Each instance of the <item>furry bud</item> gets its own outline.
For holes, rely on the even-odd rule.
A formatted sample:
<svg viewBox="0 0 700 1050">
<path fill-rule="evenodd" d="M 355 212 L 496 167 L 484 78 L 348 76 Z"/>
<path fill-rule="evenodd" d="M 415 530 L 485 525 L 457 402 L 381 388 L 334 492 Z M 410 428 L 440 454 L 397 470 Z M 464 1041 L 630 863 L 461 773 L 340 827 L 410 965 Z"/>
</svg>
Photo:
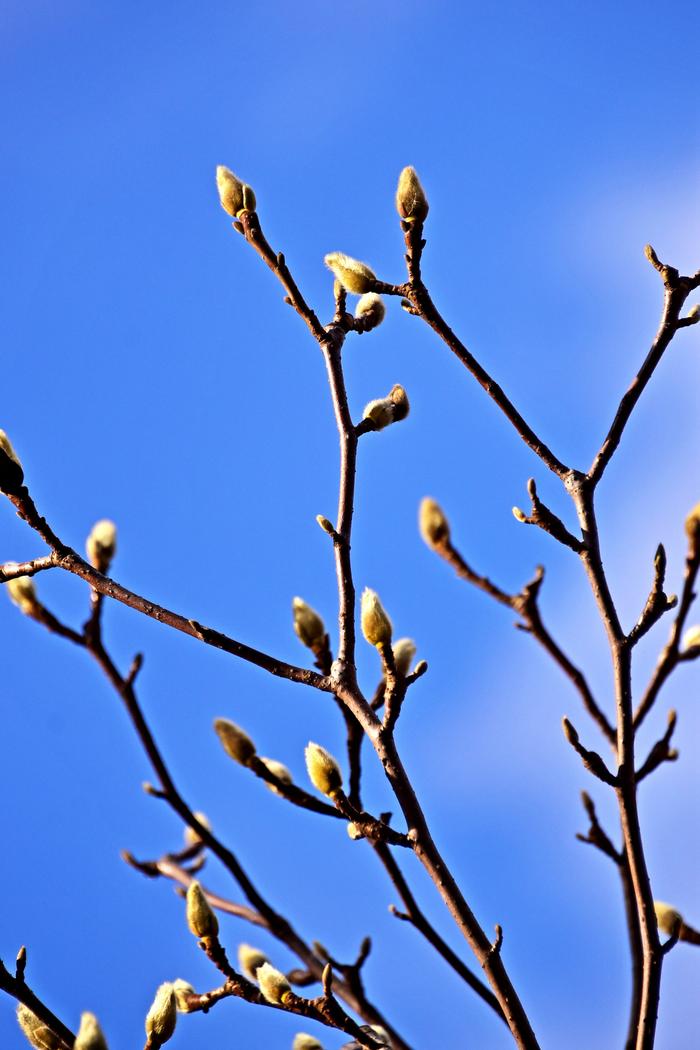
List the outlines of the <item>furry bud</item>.
<svg viewBox="0 0 700 1050">
<path fill-rule="evenodd" d="M 239 946 L 238 951 L 238 962 L 241 972 L 252 981 L 257 981 L 257 970 L 269 961 L 263 952 L 256 948 L 244 943 Z"/>
<path fill-rule="evenodd" d="M 260 757 L 260 760 L 265 767 L 285 785 L 291 785 L 293 781 L 292 775 L 288 768 L 282 763 L 276 760 L 270 758 Z M 275 785 L 266 781 L 266 786 L 272 791 L 279 794 L 279 788 Z"/>
<path fill-rule="evenodd" d="M 700 646 L 700 625 L 695 625 L 686 630 L 683 635 L 681 645 L 681 651 L 686 651 Z"/>
<path fill-rule="evenodd" d="M 291 987 L 286 977 L 282 973 L 265 961 L 257 971 L 257 979 L 261 993 L 272 1004 L 282 1004 L 287 996 L 291 993 Z"/>
<path fill-rule="evenodd" d="M 37 1050 L 63 1050 L 64 1045 L 61 1039 L 50 1029 L 28 1008 L 22 1004 L 18 1004 L 17 1011 L 17 1020 L 22 1031 L 31 1046 Z"/>
<path fill-rule="evenodd" d="M 400 174 L 396 194 L 396 207 L 401 218 L 407 222 L 419 221 L 423 222 L 428 215 L 429 207 L 426 196 L 415 169 L 407 165 Z"/>
<path fill-rule="evenodd" d="M 359 300 L 356 306 L 355 313 L 355 319 L 361 323 L 363 331 L 369 331 L 379 326 L 385 318 L 385 307 L 381 298 L 378 294 L 370 292 L 363 295 Z"/>
<path fill-rule="evenodd" d="M 89 1012 L 84 1012 L 81 1016 L 81 1024 L 74 1045 L 74 1050 L 108 1050 L 107 1044 L 104 1035 L 94 1014 Z"/>
<path fill-rule="evenodd" d="M 377 280 L 374 272 L 365 264 L 340 252 L 334 252 L 326 255 L 324 259 L 325 264 L 348 292 L 363 295 L 371 290 L 373 283 Z"/>
<path fill-rule="evenodd" d="M 292 603 L 294 630 L 301 642 L 308 648 L 316 652 L 324 646 L 326 635 L 326 629 L 323 621 L 316 611 L 299 597 L 295 597 Z"/>
<path fill-rule="evenodd" d="M 522 510 L 522 509 L 516 506 L 512 506 L 512 513 L 514 517 L 518 522 L 523 523 L 527 523 L 527 516 Z"/>
<path fill-rule="evenodd" d="M 354 841 L 358 840 L 364 837 L 364 836 L 360 828 L 353 822 L 349 822 L 346 826 L 346 830 L 349 838 Z"/>
<path fill-rule="evenodd" d="M 372 421 L 376 430 L 381 430 L 392 423 L 404 419 L 408 414 L 410 408 L 408 399 L 405 389 L 397 383 L 392 389 L 387 397 L 371 401 L 364 409 L 363 418 Z"/>
<path fill-rule="evenodd" d="M 216 937 L 218 933 L 218 921 L 198 881 L 193 881 L 188 888 L 186 896 L 186 913 L 188 925 L 192 933 L 199 938 Z"/>
<path fill-rule="evenodd" d="M 377 593 L 369 588 L 365 588 L 361 601 L 361 626 L 363 634 L 368 643 L 379 648 L 391 643 L 392 631 L 392 624 L 380 601 Z"/>
<path fill-rule="evenodd" d="M 655 901 L 654 907 L 658 928 L 665 933 L 671 935 L 675 933 L 677 928 L 683 921 L 682 915 L 671 905 L 665 902 Z"/>
<path fill-rule="evenodd" d="M 186 847 L 194 846 L 202 842 L 200 835 L 195 829 L 187 826 L 184 832 L 184 839 Z M 211 831 L 211 825 L 206 815 L 201 812 L 195 812 L 194 815 L 200 824 L 209 831 Z"/>
<path fill-rule="evenodd" d="M 409 638 L 400 638 L 393 646 L 393 650 L 394 660 L 397 672 L 403 676 L 405 676 L 409 673 L 412 662 L 416 654 L 416 646 L 414 641 Z"/>
<path fill-rule="evenodd" d="M 298 1033 L 295 1037 L 292 1046 L 292 1050 L 323 1050 L 322 1044 L 314 1037 L 305 1033 Z"/>
<path fill-rule="evenodd" d="M 117 532 L 115 524 L 106 518 L 97 522 L 93 527 L 86 541 L 86 551 L 90 562 L 99 572 L 103 573 L 107 571 L 116 551 L 116 538 Z"/>
<path fill-rule="evenodd" d="M 22 465 L 5 431 L 0 428 L 0 491 L 10 494 L 14 494 L 21 488 L 24 478 Z"/>
<path fill-rule="evenodd" d="M 194 987 L 189 983 L 181 979 L 176 979 L 172 984 L 173 991 L 175 996 L 177 1013 L 188 1013 L 190 1010 L 187 997 L 196 994 Z"/>
<path fill-rule="evenodd" d="M 177 1019 L 177 1013 L 176 998 L 172 983 L 167 982 L 160 985 L 145 1020 L 145 1029 L 149 1044 L 155 1050 L 159 1048 L 171 1038 L 175 1030 Z"/>
<path fill-rule="evenodd" d="M 22 576 L 9 580 L 6 585 L 8 593 L 13 603 L 25 614 L 30 614 L 34 610 L 38 603 L 38 599 L 35 585 L 32 578 L 27 576 Z"/>
<path fill-rule="evenodd" d="M 218 165 L 216 171 L 216 179 L 220 202 L 225 211 L 234 218 L 238 218 L 244 211 L 256 211 L 256 200 L 254 192 L 251 187 L 239 180 L 229 168 L 223 165 Z"/>
<path fill-rule="evenodd" d="M 433 498 L 426 497 L 421 502 L 419 510 L 419 527 L 422 538 L 429 547 L 435 548 L 450 541 L 450 530 L 449 523 L 440 505 Z"/>
<path fill-rule="evenodd" d="M 219 718 L 214 721 L 214 728 L 224 749 L 229 756 L 242 765 L 246 765 L 256 753 L 255 745 L 249 736 L 238 726 L 230 720 L 223 718 Z"/>
<path fill-rule="evenodd" d="M 332 798 L 342 788 L 342 773 L 336 760 L 329 752 L 319 745 L 310 741 L 305 750 L 305 759 L 309 777 L 313 785 L 323 794 Z"/>
</svg>

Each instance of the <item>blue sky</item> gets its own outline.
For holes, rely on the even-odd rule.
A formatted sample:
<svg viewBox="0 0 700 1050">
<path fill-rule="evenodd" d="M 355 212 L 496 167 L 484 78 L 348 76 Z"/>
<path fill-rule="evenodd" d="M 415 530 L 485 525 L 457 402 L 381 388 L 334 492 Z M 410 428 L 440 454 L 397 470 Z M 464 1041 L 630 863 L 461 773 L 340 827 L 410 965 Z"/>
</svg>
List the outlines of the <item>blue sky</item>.
<svg viewBox="0 0 700 1050">
<path fill-rule="evenodd" d="M 691 4 L 466 3 L 239 4 L 5 3 L 0 13 L 3 144 L 0 176 L 3 246 L 0 256 L 5 394 L 0 424 L 13 438 L 35 498 L 63 538 L 79 547 L 96 518 L 110 516 L 121 530 L 115 576 L 129 587 L 293 662 L 306 658 L 291 629 L 290 598 L 300 593 L 332 623 L 336 598 L 329 544 L 313 519 L 335 510 L 338 446 L 320 354 L 264 267 L 233 232 L 215 197 L 214 166 L 225 162 L 256 188 L 263 227 L 322 316 L 331 310 L 331 281 L 321 258 L 334 249 L 365 259 L 386 279 L 402 278 L 402 244 L 392 200 L 396 178 L 405 163 L 417 166 L 431 201 L 424 272 L 440 309 L 563 459 L 587 467 L 657 326 L 661 288 L 641 249 L 650 240 L 663 259 L 688 272 L 700 266 L 697 16 Z M 443 502 L 466 557 L 511 590 L 545 562 L 544 612 L 609 707 L 611 686 L 604 638 L 577 561 L 510 514 L 534 472 L 542 496 L 572 521 L 563 495 L 460 366 L 421 324 L 393 305 L 381 330 L 348 343 L 345 368 L 354 412 L 401 381 L 412 399 L 408 421 L 362 441 L 354 559 L 357 583 L 378 589 L 399 633 L 413 636 L 431 667 L 403 715 L 399 741 L 441 843 L 485 927 L 505 926 L 505 957 L 545 1048 L 621 1045 L 626 1019 L 628 964 L 618 886 L 606 860 L 573 839 L 585 827 L 577 793 L 588 786 L 614 829 L 614 811 L 562 740 L 560 717 L 570 714 L 590 747 L 599 741 L 560 674 L 497 606 L 457 581 L 423 546 L 415 525 L 418 500 L 428 493 Z M 150 773 L 115 697 L 83 654 L 44 634 L 5 601 L 0 766 L 6 856 L 0 912 L 0 956 L 8 961 L 27 943 L 30 981 L 70 1024 L 89 1008 L 103 1021 L 112 1048 L 137 1046 L 155 986 L 180 975 L 202 990 L 216 980 L 185 927 L 181 904 L 167 884 L 142 880 L 118 860 L 121 847 L 150 857 L 180 842 L 178 821 L 139 788 Z M 223 757 L 210 726 L 214 716 L 233 717 L 304 783 L 303 746 L 310 737 L 340 754 L 343 735 L 336 712 L 319 698 L 110 605 L 106 633 L 123 667 L 137 649 L 147 654 L 139 694 L 183 790 L 304 934 L 348 958 L 368 931 L 376 941 L 366 972 L 369 990 L 415 1046 L 499 1050 L 511 1045 L 507 1033 L 408 928 L 387 915 L 395 896 L 367 851 L 334 826 L 292 810 Z M 681 331 L 647 393 L 599 492 L 604 551 L 625 623 L 634 623 L 647 593 L 656 543 L 667 544 L 671 589 L 681 583 L 684 514 L 699 498 L 698 336 Z M 650 745 L 675 703 L 681 759 L 644 785 L 641 809 L 655 891 L 700 924 L 697 771 L 691 758 L 700 730 L 697 669 L 689 666 L 666 690 L 643 738 Z M 230 1001 L 204 1017 L 183 1018 L 171 1046 L 286 1048 L 299 1025 L 282 1016 Z M 668 958 L 659 1029 L 659 1050 L 690 1049 L 699 1022 L 696 951 L 682 945 Z M 46 575 L 38 581 L 43 600 L 77 625 L 88 598 L 79 581 Z M 43 549 L 7 506 L 0 509 L 0 560 L 30 557 Z M 255 938 L 282 968 L 293 963 L 285 952 L 231 920 L 222 927 L 228 945 Z M 459 949 L 446 915 L 418 870 L 410 869 L 427 912 Z M 640 646 L 636 682 L 642 686 L 667 633 L 663 624 Z M 0 1046 L 21 1047 L 10 1001 L 0 1002 Z M 377 811 L 388 806 L 382 778 L 368 769 L 368 804 Z M 377 674 L 375 653 L 362 644 L 360 672 L 369 689 Z M 213 862 L 206 879 L 223 893 L 237 893 Z"/>
</svg>

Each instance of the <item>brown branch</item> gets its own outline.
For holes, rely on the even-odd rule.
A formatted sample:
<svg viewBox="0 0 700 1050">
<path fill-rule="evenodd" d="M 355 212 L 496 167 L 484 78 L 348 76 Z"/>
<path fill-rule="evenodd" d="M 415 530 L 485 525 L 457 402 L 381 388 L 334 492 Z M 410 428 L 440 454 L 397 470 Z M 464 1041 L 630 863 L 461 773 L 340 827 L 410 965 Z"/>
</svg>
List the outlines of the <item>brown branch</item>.
<svg viewBox="0 0 700 1050">
<path fill-rule="evenodd" d="M 654 560 L 654 577 L 651 589 L 643 610 L 637 623 L 629 634 L 630 645 L 634 646 L 650 630 L 663 614 L 676 606 L 678 601 L 676 595 L 667 596 L 664 591 L 664 587 L 666 568 L 666 554 L 663 545 L 659 543 Z"/>
<path fill-rule="evenodd" d="M 676 724 L 677 718 L 675 710 L 669 711 L 667 728 L 664 734 L 652 747 L 647 758 L 637 772 L 636 779 L 638 784 L 664 762 L 669 761 L 675 761 L 678 757 L 678 752 L 670 747 L 670 743 Z"/>
<path fill-rule="evenodd" d="M 562 723 L 565 735 L 567 740 L 582 760 L 584 767 L 596 777 L 611 786 L 615 786 L 617 782 L 616 777 L 611 774 L 600 755 L 587 749 L 580 743 L 579 734 L 568 718 L 564 717 Z"/>
<path fill-rule="evenodd" d="M 546 532 L 563 545 L 568 547 L 576 553 L 580 554 L 582 547 L 581 540 L 571 534 L 559 517 L 539 499 L 534 478 L 530 478 L 528 482 L 528 493 L 530 497 L 532 506 L 531 515 L 526 515 L 517 507 L 512 510 L 517 520 L 523 523 L 537 526 Z"/>
<path fill-rule="evenodd" d="M 47 555 L 19 563 L 15 562 L 6 562 L 0 566 L 0 583 L 5 583 L 11 580 L 24 576 L 30 577 L 42 571 L 56 567 L 56 562 L 53 555 Z"/>
<path fill-rule="evenodd" d="M 26 1007 L 37 1017 L 65 1044 L 66 1050 L 71 1050 L 75 1041 L 75 1036 L 67 1026 L 50 1010 L 29 986 L 26 982 L 24 975 L 24 970 L 26 963 L 26 952 L 22 948 L 18 956 L 15 974 L 11 974 L 0 959 L 0 989 Z"/>
</svg>

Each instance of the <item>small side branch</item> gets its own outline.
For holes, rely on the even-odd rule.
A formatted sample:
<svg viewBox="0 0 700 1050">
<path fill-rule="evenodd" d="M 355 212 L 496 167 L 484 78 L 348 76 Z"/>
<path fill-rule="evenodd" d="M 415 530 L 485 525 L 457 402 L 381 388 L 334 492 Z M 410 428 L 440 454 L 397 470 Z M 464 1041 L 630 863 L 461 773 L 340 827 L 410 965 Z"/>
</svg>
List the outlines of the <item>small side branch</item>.
<svg viewBox="0 0 700 1050">
<path fill-rule="evenodd" d="M 617 786 L 617 779 L 608 769 L 600 755 L 585 748 L 580 742 L 578 733 L 568 718 L 564 717 L 562 721 L 563 730 L 567 740 L 581 759 L 586 769 L 603 782 L 611 786 Z"/>
</svg>

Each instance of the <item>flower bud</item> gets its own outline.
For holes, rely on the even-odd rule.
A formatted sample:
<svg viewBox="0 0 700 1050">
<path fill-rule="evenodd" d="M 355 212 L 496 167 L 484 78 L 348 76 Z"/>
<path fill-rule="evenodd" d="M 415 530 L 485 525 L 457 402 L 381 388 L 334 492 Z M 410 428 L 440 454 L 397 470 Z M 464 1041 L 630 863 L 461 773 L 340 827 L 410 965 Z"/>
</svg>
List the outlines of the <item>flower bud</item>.
<svg viewBox="0 0 700 1050">
<path fill-rule="evenodd" d="M 405 676 L 409 673 L 412 662 L 416 654 L 416 646 L 414 641 L 409 638 L 400 638 L 393 646 L 393 652 L 396 669 L 400 675 Z"/>
<path fill-rule="evenodd" d="M 392 388 L 388 396 L 394 407 L 394 421 L 401 421 L 408 415 L 410 407 L 406 391 L 400 384 L 396 384 Z"/>
<path fill-rule="evenodd" d="M 410 406 L 406 392 L 402 386 L 397 384 L 392 389 L 387 397 L 371 401 L 364 409 L 363 418 L 371 420 L 376 430 L 381 430 L 392 423 L 404 419 L 408 414 Z"/>
<path fill-rule="evenodd" d="M 0 490 L 8 494 L 16 493 L 22 485 L 24 478 L 22 465 L 5 431 L 0 428 Z"/>
<path fill-rule="evenodd" d="M 247 944 L 240 944 L 238 951 L 238 961 L 240 971 L 252 981 L 257 981 L 257 970 L 269 961 L 263 952 L 256 948 Z"/>
<path fill-rule="evenodd" d="M 172 983 L 167 982 L 160 985 L 145 1020 L 145 1030 L 150 1046 L 156 1050 L 169 1040 L 174 1033 L 177 1021 L 177 1013 L 176 998 Z"/>
<path fill-rule="evenodd" d="M 21 576 L 10 580 L 6 584 L 8 593 L 13 603 L 25 614 L 31 614 L 38 603 L 38 599 L 35 585 L 32 578 L 27 576 Z"/>
<path fill-rule="evenodd" d="M 193 986 L 182 979 L 176 979 L 172 984 L 173 991 L 175 996 L 177 1013 L 186 1013 L 190 1012 L 190 1007 L 188 1003 L 188 996 L 197 994 Z"/>
<path fill-rule="evenodd" d="M 342 773 L 336 760 L 329 752 L 319 745 L 310 741 L 305 750 L 305 759 L 309 777 L 313 785 L 323 794 L 332 798 L 342 787 Z"/>
<path fill-rule="evenodd" d="M 200 835 L 195 829 L 187 826 L 184 832 L 185 847 L 194 846 L 202 842 Z M 200 824 L 209 831 L 211 831 L 211 825 L 206 815 L 200 811 L 193 814 Z"/>
<path fill-rule="evenodd" d="M 385 1028 L 379 1025 L 369 1025 L 371 1031 L 383 1041 L 385 1046 L 391 1050 L 392 1044 L 388 1033 Z"/>
<path fill-rule="evenodd" d="M 691 541 L 697 541 L 700 537 L 700 503 L 697 503 L 692 509 L 685 519 L 685 530 L 688 537 Z"/>
<path fill-rule="evenodd" d="M 298 1033 L 295 1037 L 292 1046 L 292 1050 L 323 1050 L 322 1044 L 314 1037 L 305 1033 Z"/>
<path fill-rule="evenodd" d="M 426 497 L 421 502 L 419 510 L 419 527 L 422 538 L 429 547 L 436 548 L 450 541 L 450 530 L 449 523 L 440 505 L 433 498 Z"/>
<path fill-rule="evenodd" d="M 238 726 L 230 720 L 223 718 L 217 718 L 214 723 L 215 730 L 226 753 L 237 762 L 245 766 L 256 753 L 255 745 L 249 736 Z"/>
<path fill-rule="evenodd" d="M 512 513 L 514 517 L 518 522 L 523 523 L 527 523 L 527 516 L 522 509 L 516 506 L 512 506 Z"/>
<path fill-rule="evenodd" d="M 257 971 L 257 979 L 261 993 L 272 1004 L 282 1004 L 287 996 L 291 994 L 291 987 L 286 977 L 266 961 Z"/>
<path fill-rule="evenodd" d="M 377 280 L 374 272 L 365 264 L 340 252 L 334 252 L 326 255 L 324 259 L 325 264 L 348 292 L 363 295 L 371 290 L 373 283 Z"/>
<path fill-rule="evenodd" d="M 682 915 L 671 905 L 667 903 L 659 901 L 654 901 L 654 907 L 658 928 L 665 933 L 671 935 L 675 933 L 677 928 L 683 921 Z"/>
<path fill-rule="evenodd" d="M 294 630 L 301 642 L 312 651 L 317 652 L 323 647 L 326 637 L 326 629 L 323 621 L 316 611 L 299 597 L 295 597 L 292 603 Z"/>
<path fill-rule="evenodd" d="M 695 625 L 687 629 L 683 635 L 681 645 L 681 651 L 685 652 L 690 649 L 700 646 L 700 625 Z"/>
<path fill-rule="evenodd" d="M 254 192 L 251 187 L 239 180 L 229 168 L 223 165 L 218 165 L 216 171 L 216 181 L 221 205 L 232 217 L 237 218 L 245 211 L 256 211 L 256 200 Z"/>
<path fill-rule="evenodd" d="M 30 1044 L 36 1050 L 63 1050 L 64 1045 L 61 1039 L 50 1029 L 27 1007 L 20 1003 L 17 1008 L 17 1018 L 20 1028 Z"/>
<path fill-rule="evenodd" d="M 355 311 L 355 319 L 360 322 L 363 331 L 369 331 L 379 326 L 385 318 L 385 307 L 380 295 L 370 292 L 365 294 L 358 300 Z"/>
<path fill-rule="evenodd" d="M 346 831 L 350 839 L 354 841 L 358 840 L 364 837 L 364 836 L 360 828 L 353 822 L 349 822 L 346 826 Z"/>
<path fill-rule="evenodd" d="M 218 921 L 198 881 L 194 881 L 189 884 L 186 896 L 186 913 L 188 925 L 192 933 L 199 938 L 216 937 L 218 933 Z"/>
<path fill-rule="evenodd" d="M 694 323 L 698 323 L 700 320 L 700 304 L 696 304 L 692 306 L 687 315 L 687 319 L 692 321 Z"/>
<path fill-rule="evenodd" d="M 396 207 L 401 218 L 407 222 L 419 221 L 423 222 L 428 215 L 429 207 L 426 196 L 415 169 L 407 165 L 400 174 L 396 194 Z"/>
<path fill-rule="evenodd" d="M 107 1044 L 104 1035 L 94 1014 L 89 1012 L 83 1012 L 81 1016 L 81 1024 L 74 1045 L 74 1050 L 108 1050 Z"/>
<path fill-rule="evenodd" d="M 260 761 L 275 777 L 285 785 L 291 785 L 293 781 L 292 775 L 288 768 L 282 763 L 273 759 L 264 757 L 260 757 Z M 279 794 L 279 788 L 273 784 L 265 781 L 267 787 L 272 791 Z"/>
<path fill-rule="evenodd" d="M 93 527 L 86 541 L 86 551 L 90 562 L 99 572 L 103 573 L 107 571 L 116 551 L 116 536 L 117 532 L 115 524 L 106 518 L 97 522 Z"/>
<path fill-rule="evenodd" d="M 369 588 L 365 588 L 361 601 L 361 626 L 363 634 L 368 643 L 380 648 L 391 643 L 392 631 L 392 624 L 380 601 L 377 593 Z"/>
</svg>

